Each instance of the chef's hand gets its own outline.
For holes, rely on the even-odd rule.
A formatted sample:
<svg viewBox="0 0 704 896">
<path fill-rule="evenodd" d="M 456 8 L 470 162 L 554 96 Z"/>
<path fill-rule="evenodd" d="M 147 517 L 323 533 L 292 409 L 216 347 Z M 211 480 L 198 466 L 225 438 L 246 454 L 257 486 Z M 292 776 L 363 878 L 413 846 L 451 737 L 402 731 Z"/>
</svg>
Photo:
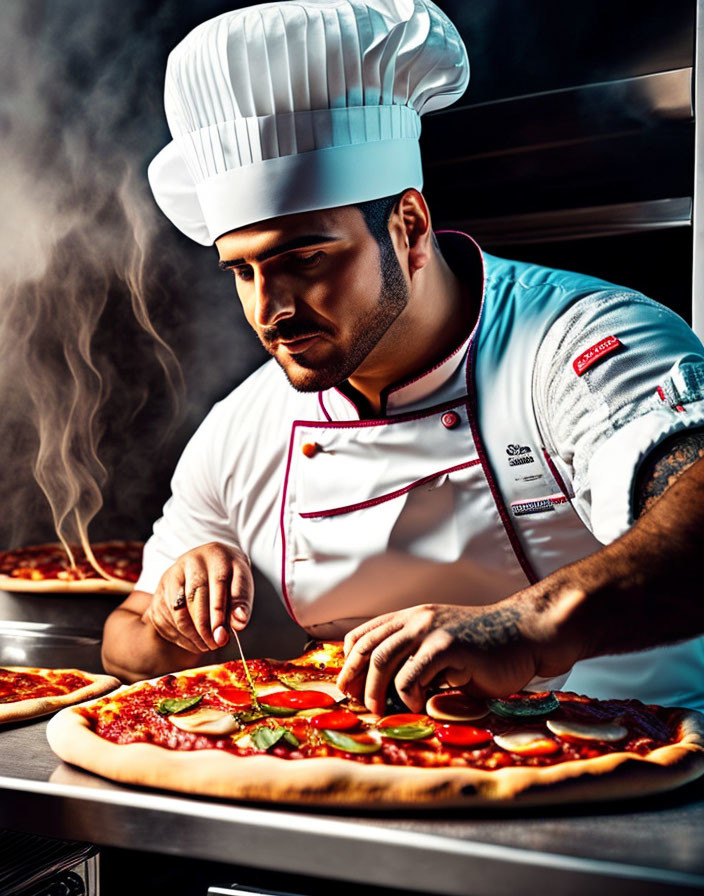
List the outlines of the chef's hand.
<svg viewBox="0 0 704 896">
<path fill-rule="evenodd" d="M 423 710 L 427 690 L 444 682 L 475 696 L 505 696 L 521 689 L 535 676 L 550 677 L 567 672 L 581 656 L 570 640 L 561 638 L 561 622 L 581 598 L 575 590 L 573 595 L 566 594 L 559 611 L 534 605 L 531 595 L 524 591 L 491 606 L 471 607 L 426 604 L 379 616 L 359 626 L 347 634 L 344 643 L 345 661 L 338 679 L 338 687 L 362 700 L 372 712 L 384 714 L 387 689 L 392 679 L 401 698 L 413 712 Z"/>
<path fill-rule="evenodd" d="M 239 631 L 247 625 L 251 611 L 254 587 L 249 560 L 239 548 L 210 543 L 193 549 L 184 554 L 164 573 L 142 618 L 144 622 L 150 623 L 162 638 L 190 652 L 203 653 L 224 646 L 229 640 L 228 625 Z"/>
</svg>

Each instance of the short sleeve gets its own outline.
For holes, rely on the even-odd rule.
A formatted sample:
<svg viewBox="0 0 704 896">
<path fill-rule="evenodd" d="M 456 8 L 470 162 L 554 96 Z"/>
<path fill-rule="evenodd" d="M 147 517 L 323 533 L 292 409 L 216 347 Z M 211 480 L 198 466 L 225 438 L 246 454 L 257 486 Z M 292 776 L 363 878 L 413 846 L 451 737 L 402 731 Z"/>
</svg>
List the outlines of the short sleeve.
<svg viewBox="0 0 704 896">
<path fill-rule="evenodd" d="M 533 380 L 533 398 L 536 417 L 546 448 L 571 488 L 575 510 L 600 542 L 609 543 L 627 531 L 633 521 L 633 488 L 639 466 L 656 445 L 676 432 L 704 425 L 704 347 L 686 323 L 675 313 L 639 293 L 606 290 L 579 300 L 551 324 L 537 352 Z"/>
<path fill-rule="evenodd" d="M 218 443 L 220 408 L 216 405 L 200 426 L 187 445 L 177 465 L 171 483 L 172 494 L 164 507 L 162 517 L 155 523 L 152 535 L 145 545 L 142 572 L 134 589 L 153 593 L 163 573 L 185 552 L 200 545 L 214 541 L 233 546 L 237 545 L 235 532 L 230 517 L 223 504 L 223 490 L 218 484 L 222 475 L 218 469 L 217 452 L 213 450 Z"/>
</svg>

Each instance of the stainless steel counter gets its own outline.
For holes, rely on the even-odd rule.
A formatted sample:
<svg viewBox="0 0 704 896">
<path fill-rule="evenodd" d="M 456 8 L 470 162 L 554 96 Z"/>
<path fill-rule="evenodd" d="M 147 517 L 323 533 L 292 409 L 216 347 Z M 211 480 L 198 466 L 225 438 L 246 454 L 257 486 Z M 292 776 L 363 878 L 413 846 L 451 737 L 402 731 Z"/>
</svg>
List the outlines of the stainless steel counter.
<svg viewBox="0 0 704 896">
<path fill-rule="evenodd" d="M 416 891 L 477 896 L 515 895 L 517 883 L 524 893 L 544 892 L 546 888 L 562 894 L 641 894 L 704 891 L 704 782 L 663 797 L 605 807 L 518 813 L 360 815 L 356 813 L 328 813 L 239 805 L 119 786 L 60 762 L 52 753 L 45 738 L 45 720 L 0 729 L 0 827 L 133 849 L 188 856 L 255 868 L 269 868 L 275 855 L 276 870 Z"/>
</svg>

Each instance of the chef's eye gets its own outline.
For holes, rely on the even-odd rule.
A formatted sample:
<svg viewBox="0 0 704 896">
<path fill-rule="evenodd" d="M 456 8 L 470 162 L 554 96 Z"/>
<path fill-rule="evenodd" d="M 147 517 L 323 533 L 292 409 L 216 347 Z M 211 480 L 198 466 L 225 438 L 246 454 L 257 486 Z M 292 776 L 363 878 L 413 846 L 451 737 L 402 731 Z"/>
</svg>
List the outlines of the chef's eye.
<svg viewBox="0 0 704 896">
<path fill-rule="evenodd" d="M 253 269 L 249 266 L 242 266 L 233 269 L 236 279 L 242 281 L 249 281 L 253 280 Z"/>
<path fill-rule="evenodd" d="M 306 268 L 311 268 L 317 265 L 324 255 L 324 251 L 318 251 L 308 255 L 299 255 L 295 256 L 296 265 Z"/>
</svg>

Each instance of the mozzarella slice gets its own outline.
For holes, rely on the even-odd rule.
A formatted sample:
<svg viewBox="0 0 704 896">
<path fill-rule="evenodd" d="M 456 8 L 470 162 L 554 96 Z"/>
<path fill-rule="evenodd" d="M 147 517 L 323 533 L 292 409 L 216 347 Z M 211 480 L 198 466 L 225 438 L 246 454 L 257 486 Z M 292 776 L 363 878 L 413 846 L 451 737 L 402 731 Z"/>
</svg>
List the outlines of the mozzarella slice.
<svg viewBox="0 0 704 896">
<path fill-rule="evenodd" d="M 233 715 L 210 707 L 204 707 L 189 713 L 172 715 L 168 717 L 170 722 L 179 729 L 187 732 L 200 734 L 226 735 L 239 730 L 239 726 Z"/>
<path fill-rule="evenodd" d="M 426 713 L 433 719 L 444 721 L 454 721 L 458 722 L 479 720 L 489 714 L 489 709 L 484 701 L 456 693 L 438 693 L 429 698 L 426 705 Z"/>
<path fill-rule="evenodd" d="M 627 736 L 628 730 L 622 725 L 614 721 L 603 723 L 582 722 L 578 721 L 546 720 L 546 724 L 550 731 L 559 736 L 587 740 L 598 740 L 608 742 L 615 742 L 621 740 Z"/>
<path fill-rule="evenodd" d="M 538 730 L 531 730 L 508 733 L 503 735 L 494 735 L 494 741 L 498 746 L 507 751 L 519 754 L 527 754 L 537 752 L 542 753 L 545 747 L 552 748 L 553 744 L 557 749 L 557 744 L 552 739 L 547 737 L 544 733 Z"/>
</svg>

